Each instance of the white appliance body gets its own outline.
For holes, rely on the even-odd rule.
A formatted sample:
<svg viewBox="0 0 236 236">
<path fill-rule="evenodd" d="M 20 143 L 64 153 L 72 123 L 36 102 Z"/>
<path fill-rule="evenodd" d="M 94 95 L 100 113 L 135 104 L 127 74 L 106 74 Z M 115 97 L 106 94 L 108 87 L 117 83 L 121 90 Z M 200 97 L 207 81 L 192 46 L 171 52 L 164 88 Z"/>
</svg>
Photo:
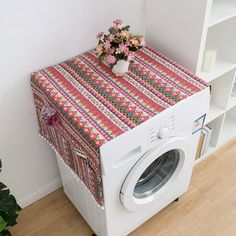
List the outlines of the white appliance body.
<svg viewBox="0 0 236 236">
<path fill-rule="evenodd" d="M 134 230 L 148 219 L 186 192 L 190 182 L 201 126 L 209 106 L 209 89 L 205 89 L 178 103 L 131 130 L 104 144 L 101 148 L 101 162 L 104 198 L 104 207 L 98 206 L 94 199 L 86 187 L 72 171 L 65 165 L 61 158 L 57 155 L 63 184 L 65 192 L 97 235 L 100 236 L 125 236 Z M 162 160 L 169 173 L 167 176 L 163 171 L 158 177 L 155 173 L 147 180 L 141 178 L 146 175 L 145 170 L 151 173 L 155 166 L 161 165 Z M 162 181 L 157 179 L 163 176 Z M 140 181 L 140 185 L 136 183 Z"/>
</svg>

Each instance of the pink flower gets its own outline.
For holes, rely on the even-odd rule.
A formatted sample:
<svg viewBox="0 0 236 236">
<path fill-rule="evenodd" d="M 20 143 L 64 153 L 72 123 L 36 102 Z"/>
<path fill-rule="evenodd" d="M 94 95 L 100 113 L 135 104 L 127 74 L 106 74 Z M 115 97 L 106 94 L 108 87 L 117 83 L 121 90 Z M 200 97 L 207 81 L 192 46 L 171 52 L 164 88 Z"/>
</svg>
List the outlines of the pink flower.
<svg viewBox="0 0 236 236">
<path fill-rule="evenodd" d="M 110 41 L 107 40 L 104 45 L 105 49 L 108 50 L 111 48 L 111 44 Z"/>
<path fill-rule="evenodd" d="M 115 48 L 110 48 L 108 51 L 109 54 L 112 55 L 115 53 Z"/>
<path fill-rule="evenodd" d="M 115 39 L 115 36 L 113 35 L 109 35 L 108 40 L 109 38 L 110 43 L 111 42 Z"/>
<path fill-rule="evenodd" d="M 130 53 L 128 56 L 128 61 L 134 60 L 134 56 L 135 58 L 134 53 Z"/>
<path fill-rule="evenodd" d="M 115 64 L 116 60 L 115 56 L 111 55 L 108 55 L 106 58 L 106 63 L 110 65 L 111 64 Z"/>
<path fill-rule="evenodd" d="M 104 49 L 104 48 L 102 44 L 99 44 L 98 46 L 97 44 L 96 51 L 99 57 L 102 53 L 103 55 Z"/>
<path fill-rule="evenodd" d="M 120 28 L 120 27 L 123 23 L 123 21 L 119 19 L 115 19 L 113 22 L 114 24 L 113 28 L 116 29 L 116 30 Z"/>
<path fill-rule="evenodd" d="M 60 120 L 58 114 L 56 114 L 54 115 L 46 121 L 46 124 L 50 126 L 57 125 L 58 124 Z"/>
<path fill-rule="evenodd" d="M 45 104 L 42 108 L 41 113 L 43 119 L 48 126 L 49 124 L 49 126 L 58 124 L 60 120 L 56 110 L 48 105 L 49 104 Z"/>
<path fill-rule="evenodd" d="M 142 39 L 140 43 L 141 46 L 145 47 L 146 44 L 143 38 Z"/>
<path fill-rule="evenodd" d="M 129 49 L 127 44 L 125 44 L 123 43 L 119 45 L 118 52 L 122 53 L 127 54 L 129 53 Z"/>
<path fill-rule="evenodd" d="M 139 39 L 133 38 L 129 40 L 131 41 L 130 42 L 133 46 L 138 47 L 140 44 L 138 40 Z"/>
<path fill-rule="evenodd" d="M 103 40 L 104 32 L 99 32 L 96 36 L 96 38 L 101 40 L 102 38 Z"/>
<path fill-rule="evenodd" d="M 42 108 L 41 112 L 43 119 L 47 119 L 56 114 L 57 112 L 56 110 L 47 104 L 45 104 Z"/>
<path fill-rule="evenodd" d="M 122 25 L 123 23 L 123 21 L 119 19 L 115 19 L 114 21 L 113 19 L 113 22 L 117 27 Z"/>
<path fill-rule="evenodd" d="M 121 37 L 128 38 L 130 37 L 130 32 L 126 30 L 124 32 L 123 30 L 120 34 Z"/>
</svg>

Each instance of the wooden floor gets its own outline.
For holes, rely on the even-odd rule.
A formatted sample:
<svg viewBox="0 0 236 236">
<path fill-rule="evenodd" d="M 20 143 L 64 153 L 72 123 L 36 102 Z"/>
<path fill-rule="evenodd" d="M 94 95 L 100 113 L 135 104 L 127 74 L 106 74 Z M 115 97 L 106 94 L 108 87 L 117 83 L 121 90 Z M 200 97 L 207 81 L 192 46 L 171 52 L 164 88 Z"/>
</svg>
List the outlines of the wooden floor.
<svg viewBox="0 0 236 236">
<path fill-rule="evenodd" d="M 176 202 L 170 205 L 165 209 L 156 215 L 131 234 L 133 236 L 236 236 L 236 138 L 213 155 L 195 167 L 189 191 Z M 92 232 L 91 230 L 63 193 L 62 188 L 23 210 L 18 219 L 19 224 L 12 229 L 13 236 L 90 236 Z"/>
</svg>

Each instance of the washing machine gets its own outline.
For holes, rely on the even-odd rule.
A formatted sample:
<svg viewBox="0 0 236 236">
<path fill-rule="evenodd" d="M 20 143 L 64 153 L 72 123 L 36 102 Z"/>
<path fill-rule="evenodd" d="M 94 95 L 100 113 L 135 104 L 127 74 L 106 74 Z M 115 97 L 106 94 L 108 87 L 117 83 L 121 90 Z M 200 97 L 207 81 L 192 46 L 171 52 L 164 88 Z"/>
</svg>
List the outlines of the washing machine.
<svg viewBox="0 0 236 236">
<path fill-rule="evenodd" d="M 94 231 L 97 236 L 123 236 L 127 235 L 147 220 L 177 199 L 188 190 L 192 173 L 196 151 L 201 130 L 209 104 L 209 88 L 206 88 L 160 113 L 138 126 L 126 132 L 101 146 L 100 151 L 101 159 L 102 179 L 104 199 L 104 206 L 102 207 L 95 202 L 91 194 L 78 177 L 72 172 L 57 153 L 57 157 L 65 192 Z"/>
</svg>

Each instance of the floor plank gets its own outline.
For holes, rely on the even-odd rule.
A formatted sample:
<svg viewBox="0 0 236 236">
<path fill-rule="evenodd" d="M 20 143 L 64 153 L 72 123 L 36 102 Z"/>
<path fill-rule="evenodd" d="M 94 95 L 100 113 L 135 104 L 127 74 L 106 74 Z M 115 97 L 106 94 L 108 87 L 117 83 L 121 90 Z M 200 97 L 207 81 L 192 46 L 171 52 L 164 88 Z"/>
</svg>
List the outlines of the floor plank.
<svg viewBox="0 0 236 236">
<path fill-rule="evenodd" d="M 196 166 L 194 169 L 191 185 L 188 192 L 180 198 L 179 202 L 175 202 L 154 216 L 130 235 L 133 236 L 206 236 L 236 236 L 236 139 L 234 139 L 207 159 Z M 14 236 L 40 236 L 44 235 L 51 236 L 90 236 L 92 231 L 77 211 L 66 197 L 61 188 L 51 194 L 28 207 L 23 210 L 18 219 L 19 224 L 11 229 Z"/>
</svg>

